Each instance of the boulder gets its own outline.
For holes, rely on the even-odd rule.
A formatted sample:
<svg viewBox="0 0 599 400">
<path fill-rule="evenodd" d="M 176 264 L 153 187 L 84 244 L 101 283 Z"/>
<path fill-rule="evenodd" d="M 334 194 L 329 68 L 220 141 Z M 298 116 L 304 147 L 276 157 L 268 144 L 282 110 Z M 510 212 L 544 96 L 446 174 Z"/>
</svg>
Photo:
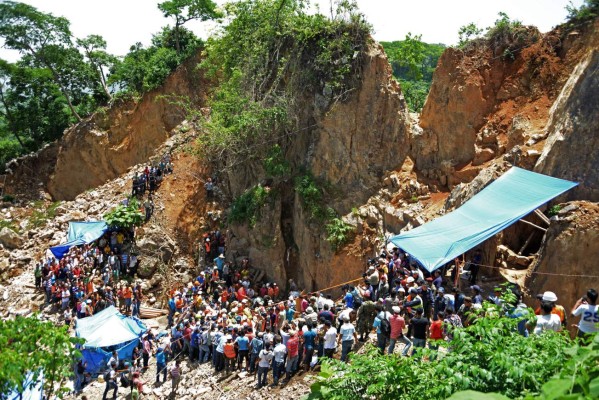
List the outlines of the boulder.
<svg viewBox="0 0 599 400">
<path fill-rule="evenodd" d="M 23 238 L 19 234 L 8 228 L 5 227 L 0 230 L 0 244 L 9 249 L 14 249 L 22 246 L 24 242 Z"/>
</svg>

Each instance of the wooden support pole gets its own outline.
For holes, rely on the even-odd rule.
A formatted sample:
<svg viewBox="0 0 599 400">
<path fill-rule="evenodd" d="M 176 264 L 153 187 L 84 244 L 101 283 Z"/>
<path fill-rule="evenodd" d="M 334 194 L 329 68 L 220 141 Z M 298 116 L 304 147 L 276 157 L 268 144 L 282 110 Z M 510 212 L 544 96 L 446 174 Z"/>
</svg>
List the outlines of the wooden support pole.
<svg viewBox="0 0 599 400">
<path fill-rule="evenodd" d="M 537 231 L 533 231 L 529 236 L 522 247 L 521 248 L 518 253 L 518 255 L 522 255 L 523 251 L 524 251 L 531 241 L 533 237 L 536 232 Z"/>
<path fill-rule="evenodd" d="M 544 222 L 548 225 L 550 225 L 550 221 L 542 212 L 537 209 L 534 210 L 534 211 L 537 216 Z"/>
<path fill-rule="evenodd" d="M 547 230 L 547 229 L 541 227 L 531 222 L 527 221 L 523 219 L 520 219 L 519 221 L 529 225 L 544 232 L 548 231 Z"/>
</svg>

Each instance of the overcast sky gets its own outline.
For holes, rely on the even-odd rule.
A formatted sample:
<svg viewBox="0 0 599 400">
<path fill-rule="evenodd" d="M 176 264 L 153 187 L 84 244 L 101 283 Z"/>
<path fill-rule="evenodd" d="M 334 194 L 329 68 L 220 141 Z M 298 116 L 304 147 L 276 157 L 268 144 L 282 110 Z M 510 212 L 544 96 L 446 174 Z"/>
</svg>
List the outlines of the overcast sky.
<svg viewBox="0 0 599 400">
<path fill-rule="evenodd" d="M 373 27 L 375 39 L 381 41 L 402 40 L 409 31 L 413 34 L 422 34 L 422 40 L 431 43 L 443 43 L 449 45 L 457 43 L 457 34 L 459 27 L 474 21 L 479 27 L 487 27 L 492 25 L 500 11 L 504 11 L 513 19 L 517 19 L 528 25 L 535 25 L 544 33 L 565 20 L 567 0 L 358 0 L 359 7 Z M 76 37 L 84 37 L 90 34 L 99 34 L 104 37 L 108 44 L 108 51 L 117 55 L 125 55 L 132 44 L 140 42 L 148 46 L 152 34 L 158 32 L 161 27 L 171 23 L 170 19 L 164 18 L 156 6 L 157 0 L 23 0 L 42 11 L 65 17 L 71 22 L 71 30 Z M 189 22 L 186 26 L 205 39 L 215 25 Z M 19 56 L 15 53 L 0 48 L 0 57 L 14 62 Z M 318 4 L 323 13 L 328 14 L 330 0 L 312 0 L 312 3 Z M 574 5 L 579 6 L 584 0 L 573 0 Z M 216 3 L 223 4 L 225 0 L 221 0 Z"/>
</svg>

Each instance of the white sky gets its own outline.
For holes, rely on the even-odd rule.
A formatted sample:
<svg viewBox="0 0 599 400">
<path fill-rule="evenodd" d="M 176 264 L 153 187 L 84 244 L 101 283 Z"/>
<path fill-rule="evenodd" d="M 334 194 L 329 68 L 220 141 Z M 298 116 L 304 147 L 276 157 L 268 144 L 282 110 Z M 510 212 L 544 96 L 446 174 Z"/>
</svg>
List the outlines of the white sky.
<svg viewBox="0 0 599 400">
<path fill-rule="evenodd" d="M 498 12 L 505 11 L 511 19 L 517 19 L 528 25 L 536 25 L 543 33 L 564 21 L 567 14 L 565 8 L 569 1 L 565 0 L 357 0 L 360 9 L 374 28 L 374 38 L 380 41 L 402 40 L 408 32 L 415 34 L 422 34 L 422 40 L 431 43 L 443 43 L 449 45 L 457 43 L 457 33 L 460 27 L 472 22 L 483 28 L 491 26 L 498 17 Z M 70 20 L 72 33 L 77 37 L 84 37 L 90 34 L 99 34 L 107 41 L 109 53 L 123 56 L 134 43 L 139 42 L 149 46 L 152 34 L 157 32 L 164 26 L 172 22 L 162 16 L 156 5 L 160 0 L 21 0 L 45 12 L 49 12 L 57 16 L 63 16 Z M 208 23 L 191 22 L 185 25 L 201 37 L 206 38 L 211 28 Z M 12 61 L 18 59 L 18 53 L 0 48 L 0 57 Z M 312 0 L 314 4 L 319 4 L 322 12 L 328 15 L 330 0 Z M 577 8 L 584 0 L 573 0 Z M 217 4 L 223 4 L 225 0 L 217 0 Z"/>
</svg>

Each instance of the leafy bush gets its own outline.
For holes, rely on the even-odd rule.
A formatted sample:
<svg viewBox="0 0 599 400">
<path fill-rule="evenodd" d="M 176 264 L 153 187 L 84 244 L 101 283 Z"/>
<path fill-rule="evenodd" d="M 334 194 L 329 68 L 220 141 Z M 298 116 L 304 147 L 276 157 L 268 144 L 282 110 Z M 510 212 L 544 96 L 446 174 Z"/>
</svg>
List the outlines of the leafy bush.
<svg viewBox="0 0 599 400">
<path fill-rule="evenodd" d="M 535 28 L 528 28 L 522 25 L 521 21 L 515 20 L 511 20 L 506 13 L 500 11 L 499 16 L 500 18 L 496 20 L 494 26 L 487 28 L 486 37 L 491 48 L 495 54 L 499 54 L 505 59 L 515 59 L 515 54 L 523 48 L 535 42 L 539 39 L 540 35 L 539 31 Z"/>
<path fill-rule="evenodd" d="M 555 205 L 551 207 L 550 207 L 547 213 L 548 213 L 548 216 L 551 217 L 557 215 L 561 209 L 561 205 Z"/>
<path fill-rule="evenodd" d="M 380 400 L 435 399 L 445 399 L 456 392 L 466 390 L 501 393 L 511 398 L 522 398 L 528 394 L 539 394 L 543 384 L 562 368 L 571 355 L 563 351 L 573 344 L 566 334 L 552 332 L 524 337 L 518 333 L 519 318 L 510 318 L 501 307 L 491 304 L 486 304 L 470 327 L 453 330 L 454 339 L 446 345 L 451 348 L 446 352 L 419 348 L 415 357 L 409 358 L 392 355 L 381 355 L 371 346 L 363 355 L 353 355 L 349 365 L 336 360 L 325 360 L 318 382 L 312 386 L 311 399 L 375 398 Z M 532 310 L 528 310 L 529 315 L 522 318 L 533 318 Z M 596 361 L 593 372 L 599 374 Z M 418 362 L 421 357 L 428 361 Z"/>
<path fill-rule="evenodd" d="M 458 39 L 459 37 L 458 48 L 462 48 L 468 43 L 472 40 L 477 38 L 483 33 L 483 29 L 479 28 L 475 23 L 470 23 L 467 25 L 461 26 L 458 32 Z"/>
<path fill-rule="evenodd" d="M 202 127 L 205 133 L 199 137 L 200 154 L 226 163 L 225 167 L 239 164 L 251 159 L 263 162 L 274 144 L 283 145 L 285 138 L 293 133 L 293 123 L 300 119 L 301 108 L 295 103 L 306 94 L 322 93 L 329 105 L 344 99 L 358 81 L 356 72 L 360 68 L 362 51 L 366 45 L 370 28 L 359 15 L 351 11 L 348 16 L 339 14 L 332 21 L 321 15 L 307 13 L 304 1 L 243 0 L 225 5 L 229 23 L 221 28 L 221 32 L 207 41 L 202 68 L 219 84 L 209 101 L 211 111 Z M 343 11 L 352 8 L 343 6 Z"/>
<path fill-rule="evenodd" d="M 335 216 L 335 211 L 325 206 L 323 199 L 323 191 L 319 186 L 311 173 L 306 173 L 295 178 L 295 191 L 299 196 L 305 209 L 308 213 L 310 218 L 315 221 L 322 223 Z"/>
<path fill-rule="evenodd" d="M 340 218 L 333 218 L 326 224 L 327 240 L 335 251 L 339 249 L 348 243 L 352 237 L 355 230 L 353 226 L 347 223 Z"/>
<path fill-rule="evenodd" d="M 104 219 L 109 226 L 121 229 L 131 229 L 132 227 L 141 225 L 144 220 L 144 215 L 140 210 L 140 205 L 136 198 L 132 197 L 129 200 L 127 205 L 120 204 L 116 207 L 104 215 Z"/>
<path fill-rule="evenodd" d="M 599 14 L 599 0 L 585 0 L 583 4 L 578 8 L 571 2 L 565 7 L 568 13 L 566 26 L 572 28 L 588 21 L 595 19 Z"/>
<path fill-rule="evenodd" d="M 431 82 L 421 81 L 416 81 L 400 80 L 400 83 L 403 94 L 407 104 L 412 112 L 420 112 L 424 105 L 430 89 Z"/>
<path fill-rule="evenodd" d="M 66 387 L 67 379 L 73 375 L 73 363 L 82 354 L 75 348 L 75 344 L 81 344 L 85 341 L 78 338 L 70 337 L 66 326 L 56 326 L 51 322 L 38 320 L 37 316 L 23 317 L 17 315 L 14 319 L 0 320 L 0 398 L 4 398 L 14 389 L 23 390 L 24 377 L 30 372 L 34 374 L 33 378 L 34 382 L 42 371 L 44 375 L 44 390 L 46 398 L 54 398 L 54 394 L 60 398 L 70 390 Z"/>
<path fill-rule="evenodd" d="M 229 223 L 248 223 L 250 227 L 254 227 L 260 216 L 261 209 L 269 199 L 274 197 L 274 193 L 270 188 L 257 185 L 248 190 L 240 196 L 235 199 L 231 205 L 228 220 Z"/>
<path fill-rule="evenodd" d="M 269 151 L 266 156 L 264 160 L 264 166 L 267 173 L 273 176 L 284 176 L 288 175 L 291 171 L 290 165 L 284 157 L 283 151 L 280 146 L 276 143 Z"/>
</svg>

